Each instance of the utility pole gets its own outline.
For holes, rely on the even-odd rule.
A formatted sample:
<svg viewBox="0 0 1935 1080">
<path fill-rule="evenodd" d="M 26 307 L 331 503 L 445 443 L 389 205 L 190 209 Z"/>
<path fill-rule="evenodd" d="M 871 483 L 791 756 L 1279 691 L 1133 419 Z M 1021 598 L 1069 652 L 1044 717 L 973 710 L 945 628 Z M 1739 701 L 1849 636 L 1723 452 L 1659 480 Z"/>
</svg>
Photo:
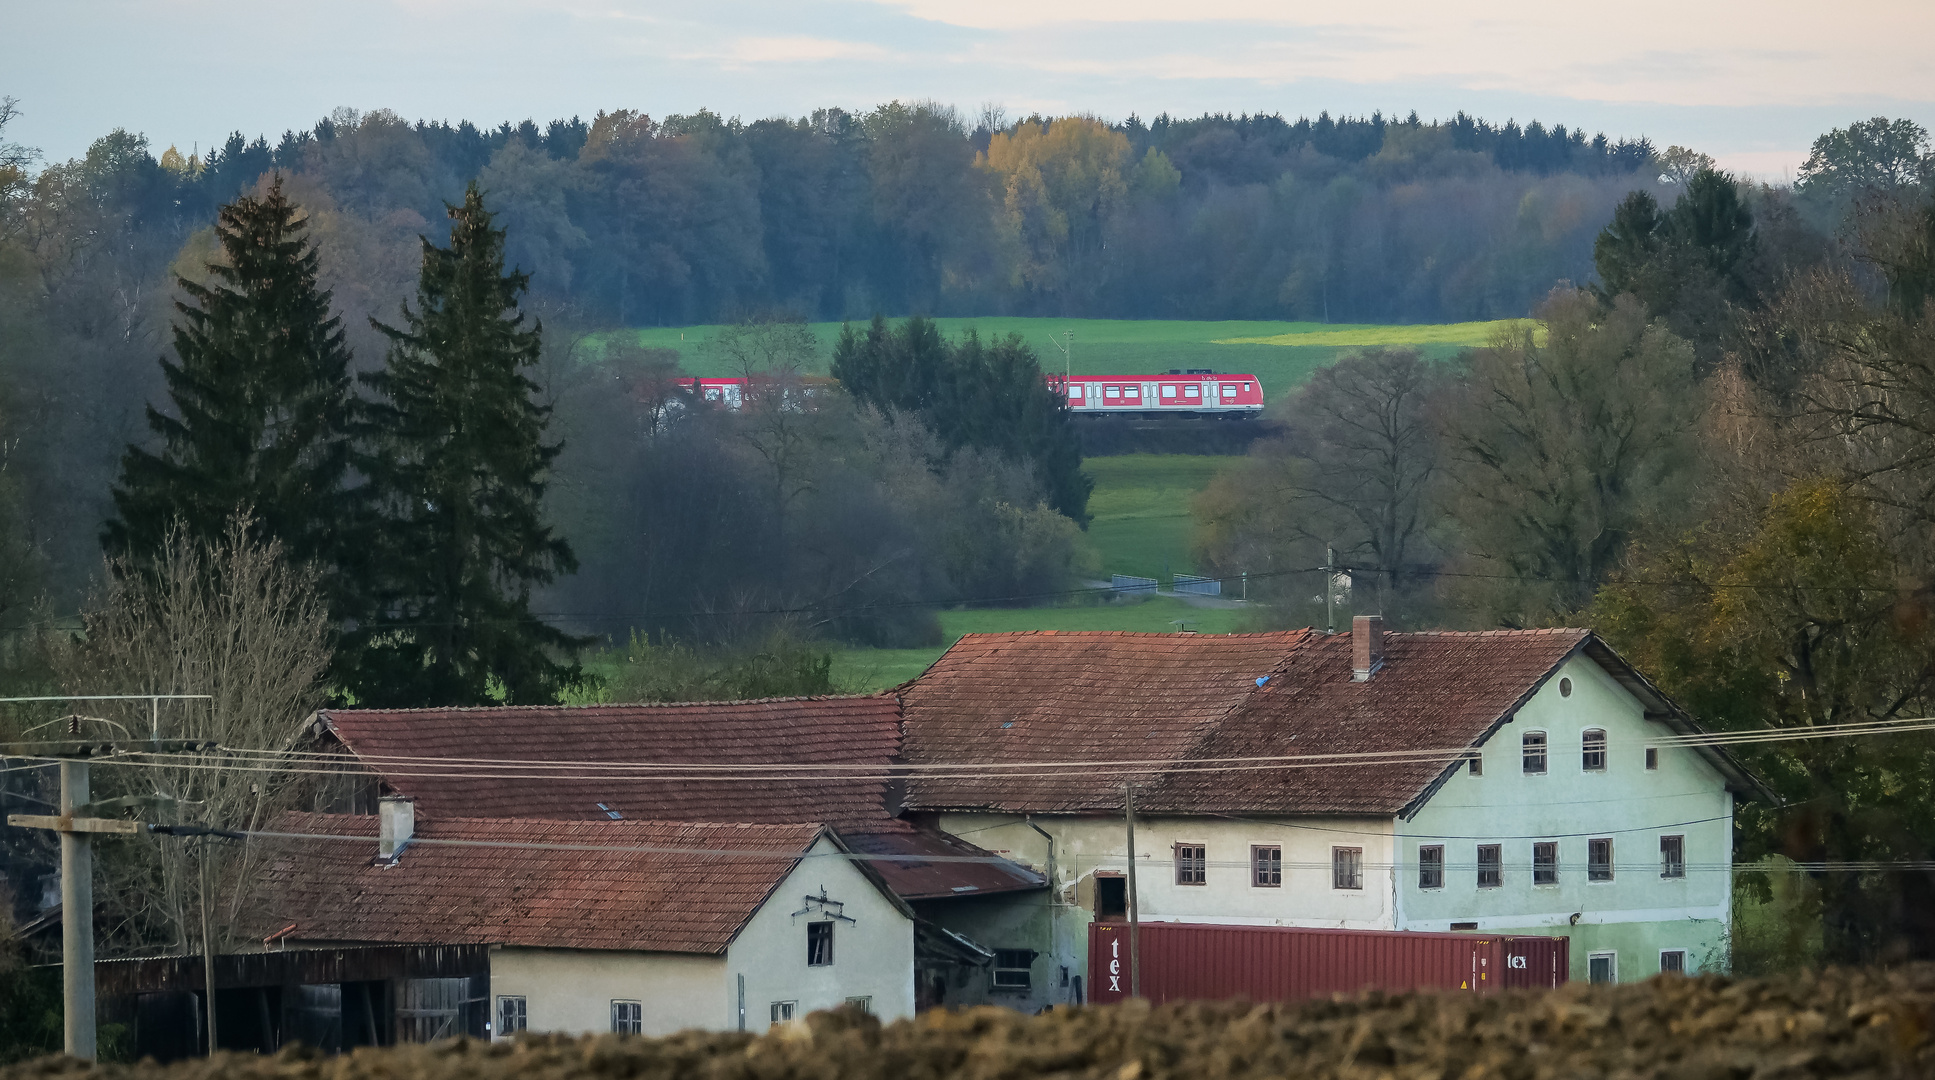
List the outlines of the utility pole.
<svg viewBox="0 0 1935 1080">
<path fill-rule="evenodd" d="M 200 911 L 204 956 L 204 973 L 207 1019 L 208 1054 L 211 1058 L 218 1048 L 215 963 L 215 944 L 211 931 L 210 906 L 210 864 L 212 835 L 204 834 L 201 845 L 200 885 L 201 899 Z"/>
<path fill-rule="evenodd" d="M 58 760 L 60 785 L 57 815 L 8 814 L 8 825 L 56 831 L 60 837 L 63 944 L 64 1045 L 67 1055 L 91 1061 L 97 1056 L 91 834 L 133 835 L 162 829 L 131 820 L 90 815 L 127 810 L 154 800 L 135 797 L 90 802 L 89 759 L 128 752 L 171 753 L 213 749 L 215 744 L 184 740 L 151 740 L 122 744 L 78 741 L 11 744 L 8 748 L 19 756 Z M 66 717 L 70 734 L 78 734 L 83 716 Z"/>
<path fill-rule="evenodd" d="M 1331 636 L 1336 633 L 1335 622 L 1335 556 L 1334 547 L 1327 545 L 1324 572 L 1324 585 L 1326 612 L 1326 633 Z"/>
<path fill-rule="evenodd" d="M 1135 832 L 1135 820 L 1132 782 L 1124 782 L 1125 810 L 1128 856 L 1126 887 L 1129 924 L 1130 994 L 1133 999 L 1141 997 L 1139 973 L 1139 901 L 1137 887 Z"/>
<path fill-rule="evenodd" d="M 93 905 L 91 844 L 87 833 L 75 829 L 85 821 L 91 825 L 96 821 L 74 818 L 77 810 L 89 803 L 89 765 L 85 759 L 66 759 L 59 762 L 60 788 L 59 801 L 60 821 L 66 824 L 60 831 L 63 950 L 63 996 L 64 1042 L 67 1055 L 91 1061 L 97 1057 L 96 999 L 94 974 Z"/>
</svg>

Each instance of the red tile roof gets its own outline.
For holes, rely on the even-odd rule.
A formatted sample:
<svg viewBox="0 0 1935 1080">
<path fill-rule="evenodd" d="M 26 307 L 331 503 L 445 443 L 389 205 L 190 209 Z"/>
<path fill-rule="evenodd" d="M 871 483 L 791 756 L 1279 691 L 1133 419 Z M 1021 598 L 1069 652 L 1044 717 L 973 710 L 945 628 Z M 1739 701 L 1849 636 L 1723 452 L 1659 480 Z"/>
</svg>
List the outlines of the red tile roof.
<svg viewBox="0 0 1935 1080">
<path fill-rule="evenodd" d="M 281 840 L 263 880 L 255 918 L 266 933 L 294 924 L 289 941 L 393 944 L 494 944 L 602 950 L 630 950 L 719 954 L 825 830 L 818 824 L 703 824 L 644 821 L 561 821 L 418 817 L 416 835 L 393 865 L 378 860 L 375 817 L 295 813 L 281 820 L 278 831 L 359 837 L 359 842 Z M 458 845 L 422 842 L 447 841 L 769 853 L 762 856 Z"/>
<path fill-rule="evenodd" d="M 467 708 L 400 710 L 326 710 L 318 715 L 332 733 L 397 792 L 416 798 L 419 813 L 433 817 L 606 818 L 601 802 L 629 818 L 772 823 L 822 821 L 843 830 L 888 819 L 884 780 L 831 778 L 769 780 L 755 777 L 663 780 L 644 768 L 621 776 L 485 775 L 491 770 L 413 765 L 406 758 L 465 758 L 504 762 L 887 765 L 899 751 L 899 703 L 888 695 L 681 704 Z"/>
<path fill-rule="evenodd" d="M 1495 725 L 1514 712 L 1563 661 L 1588 640 L 1587 630 L 1560 629 L 1463 633 L 1386 633 L 1383 666 L 1368 681 L 1353 682 L 1351 635 L 1316 635 L 1293 651 L 1270 680 L 1192 747 L 1187 758 L 1206 759 L 1465 748 L 1481 740 Z M 1212 807 L 1220 811 L 1392 815 L 1402 810 L 1445 772 L 1457 754 L 1398 762 L 1226 772 L 1171 773 L 1142 799 L 1151 812 Z"/>
<path fill-rule="evenodd" d="M 433 768 L 408 758 L 465 758 L 501 762 L 679 763 L 709 765 L 790 763 L 888 766 L 900 751 L 899 703 L 890 695 L 683 704 L 324 711 L 318 716 L 339 741 L 381 777 L 391 790 L 415 798 L 418 814 L 431 818 L 482 817 L 610 820 L 600 802 L 628 818 L 769 823 L 828 821 L 856 851 L 906 857 L 868 862 L 897 895 L 910 899 L 1040 888 L 1044 878 L 970 844 L 921 829 L 890 815 L 888 786 L 881 778 L 761 780 L 756 774 L 721 780 L 663 780 L 646 768 L 607 776 L 485 775 L 487 770 L 456 764 Z"/>
<path fill-rule="evenodd" d="M 1272 673 L 1311 632 L 1303 631 L 1225 636 L 1110 632 L 1033 632 L 966 635 L 901 694 L 906 718 L 905 757 L 911 763 L 1013 763 L 1048 760 L 1171 760 L 1180 758 L 1256 688 L 1255 679 Z M 916 779 L 909 782 L 908 805 L 928 808 L 979 807 L 1046 812 L 1121 809 L 1124 775 L 1068 776 L 1047 778 Z"/>
<path fill-rule="evenodd" d="M 1136 780 L 1139 809 L 1180 813 L 1397 814 L 1428 793 L 1460 755 L 1513 713 L 1565 659 L 1582 650 L 1636 694 L 1652 716 L 1689 731 L 1693 724 L 1588 630 L 1558 629 L 1464 633 L 1386 633 L 1383 665 L 1367 682 L 1352 681 L 1352 637 L 1303 631 L 1253 635 L 1042 633 L 968 635 L 903 692 L 906 760 L 913 764 L 1156 761 L 1162 765 L 1139 771 L 1098 765 L 1038 776 L 990 775 L 911 779 L 905 805 L 917 810 L 986 809 L 1013 812 L 1120 812 L 1124 780 Z M 1419 760 L 1295 768 L 1221 768 L 1214 759 L 1446 749 Z M 1721 752 L 1710 754 L 1737 791 L 1754 783 Z"/>
</svg>

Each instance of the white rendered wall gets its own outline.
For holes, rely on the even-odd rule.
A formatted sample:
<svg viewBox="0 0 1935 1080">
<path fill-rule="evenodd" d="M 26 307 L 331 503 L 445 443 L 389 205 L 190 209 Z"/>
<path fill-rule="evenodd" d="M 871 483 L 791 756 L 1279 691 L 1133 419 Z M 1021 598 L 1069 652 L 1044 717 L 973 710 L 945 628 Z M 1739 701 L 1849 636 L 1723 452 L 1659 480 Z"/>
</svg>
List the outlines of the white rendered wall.
<svg viewBox="0 0 1935 1080">
<path fill-rule="evenodd" d="M 745 976 L 746 1030 L 760 1032 L 769 1027 L 772 1002 L 797 1001 L 796 1020 L 813 1011 L 837 1007 L 853 997 L 868 997 L 872 1012 L 885 1021 L 914 1015 L 914 930 L 913 921 L 828 841 L 823 839 L 778 887 L 732 943 L 727 953 L 723 988 L 714 999 L 724 1002 L 729 1019 L 722 1027 L 737 1027 L 738 978 Z M 827 966 L 808 966 L 807 924 L 827 920 L 826 909 L 807 900 L 823 894 L 840 905 L 837 910 L 852 922 L 834 918 L 834 962 Z"/>
<path fill-rule="evenodd" d="M 595 1033 L 611 1031 L 611 1001 L 632 1000 L 642 1003 L 643 1034 L 662 1035 L 690 1028 L 722 1029 L 727 1026 L 718 988 L 724 979 L 725 961 L 722 957 L 685 954 L 520 948 L 509 947 L 492 950 L 490 966 L 492 1023 L 495 1030 L 498 997 L 508 995 L 526 998 L 527 1030 L 534 1032 Z"/>
</svg>

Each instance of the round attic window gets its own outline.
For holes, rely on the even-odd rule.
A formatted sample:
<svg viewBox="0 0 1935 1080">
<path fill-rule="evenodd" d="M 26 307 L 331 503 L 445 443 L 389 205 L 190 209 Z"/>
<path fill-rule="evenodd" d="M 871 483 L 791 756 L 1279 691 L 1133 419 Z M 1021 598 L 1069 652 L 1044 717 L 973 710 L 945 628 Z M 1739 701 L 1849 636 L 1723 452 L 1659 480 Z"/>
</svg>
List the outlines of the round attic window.
<svg viewBox="0 0 1935 1080">
<path fill-rule="evenodd" d="M 1562 678 L 1559 685 L 1559 690 L 1562 697 L 1569 697 L 1572 692 L 1572 684 L 1570 678 Z"/>
</svg>

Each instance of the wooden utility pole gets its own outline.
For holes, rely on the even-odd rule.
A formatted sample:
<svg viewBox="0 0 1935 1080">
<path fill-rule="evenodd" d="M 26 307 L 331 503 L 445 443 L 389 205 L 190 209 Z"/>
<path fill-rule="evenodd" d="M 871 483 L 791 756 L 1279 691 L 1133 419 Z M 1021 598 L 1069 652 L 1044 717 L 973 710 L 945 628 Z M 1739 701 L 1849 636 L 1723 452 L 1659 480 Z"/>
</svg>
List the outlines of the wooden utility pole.
<svg viewBox="0 0 1935 1080">
<path fill-rule="evenodd" d="M 1135 819 L 1132 783 L 1125 783 L 1125 811 L 1128 854 L 1126 885 L 1129 926 L 1130 996 L 1137 999 L 1141 996 L 1139 974 L 1139 907 L 1137 887 L 1135 832 Z"/>
</svg>

